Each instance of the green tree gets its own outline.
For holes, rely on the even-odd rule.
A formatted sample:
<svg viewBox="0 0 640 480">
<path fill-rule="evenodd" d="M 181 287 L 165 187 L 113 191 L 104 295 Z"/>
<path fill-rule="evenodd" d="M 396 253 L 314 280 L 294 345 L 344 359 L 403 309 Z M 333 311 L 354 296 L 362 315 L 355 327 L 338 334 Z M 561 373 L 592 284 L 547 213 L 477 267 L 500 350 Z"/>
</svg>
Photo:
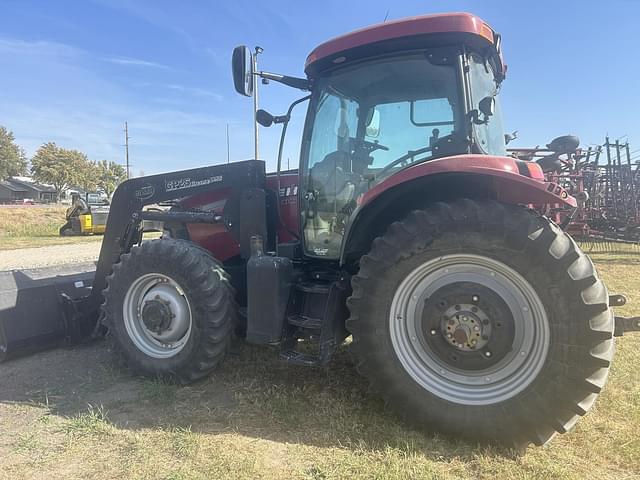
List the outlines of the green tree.
<svg viewBox="0 0 640 480">
<path fill-rule="evenodd" d="M 15 143 L 15 139 L 13 133 L 2 126 L 0 126 L 0 180 L 4 180 L 12 176 L 22 175 L 27 172 L 27 161 L 23 150 Z"/>
<path fill-rule="evenodd" d="M 75 186 L 79 187 L 83 190 L 87 192 L 93 192 L 97 190 L 99 186 L 100 169 L 97 162 L 87 160 L 85 165 L 82 168 L 79 173 L 79 177 L 75 184 Z"/>
<path fill-rule="evenodd" d="M 111 196 L 119 184 L 126 179 L 126 172 L 124 167 L 113 161 L 102 160 L 102 161 L 97 162 L 98 174 L 98 180 L 97 184 L 99 189 L 103 191 L 109 198 Z"/>
<path fill-rule="evenodd" d="M 89 161 L 85 154 L 76 150 L 70 150 L 59 147 L 52 141 L 41 146 L 31 160 L 31 169 L 33 177 L 36 181 L 52 185 L 60 198 L 62 192 L 71 186 L 78 186 L 87 190 L 95 189 L 95 173 L 93 176 L 94 181 L 92 185 L 92 171 L 95 172 L 95 164 Z"/>
</svg>

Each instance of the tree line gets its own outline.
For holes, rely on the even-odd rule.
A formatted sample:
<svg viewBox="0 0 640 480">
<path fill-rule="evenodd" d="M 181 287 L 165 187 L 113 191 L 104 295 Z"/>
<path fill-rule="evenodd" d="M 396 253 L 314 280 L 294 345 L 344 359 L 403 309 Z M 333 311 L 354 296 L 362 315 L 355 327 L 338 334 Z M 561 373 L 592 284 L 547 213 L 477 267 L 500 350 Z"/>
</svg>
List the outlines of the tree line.
<svg viewBox="0 0 640 480">
<path fill-rule="evenodd" d="M 74 149 L 65 149 L 52 142 L 45 143 L 39 147 L 35 154 L 29 161 L 23 149 L 15 143 L 15 138 L 12 132 L 0 125 L 0 180 L 5 180 L 13 176 L 20 176 L 29 173 L 35 181 L 53 186 L 59 199 L 64 191 L 71 187 L 78 187 L 88 192 L 95 191 L 101 191 L 110 197 L 119 184 L 126 179 L 126 170 L 116 162 L 107 160 L 95 161 L 89 159 L 86 154 Z"/>
</svg>

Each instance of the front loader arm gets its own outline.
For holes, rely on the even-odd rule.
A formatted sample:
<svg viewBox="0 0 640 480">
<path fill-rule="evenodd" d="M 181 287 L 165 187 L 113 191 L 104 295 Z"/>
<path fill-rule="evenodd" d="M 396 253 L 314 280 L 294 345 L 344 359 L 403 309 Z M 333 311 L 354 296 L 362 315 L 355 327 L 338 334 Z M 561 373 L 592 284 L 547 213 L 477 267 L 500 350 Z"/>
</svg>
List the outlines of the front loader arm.
<svg viewBox="0 0 640 480">
<path fill-rule="evenodd" d="M 266 237 L 265 185 L 266 181 L 264 161 L 248 160 L 132 179 L 123 182 L 114 192 L 91 293 L 78 304 L 79 313 L 86 315 L 97 312 L 102 301 L 102 292 L 106 286 L 106 278 L 111 272 L 113 264 L 119 261 L 120 256 L 141 240 L 141 224 L 144 219 L 180 221 L 186 223 L 223 223 L 239 242 L 242 256 L 249 257 L 249 236 L 258 234 Z M 144 206 L 182 198 L 231 187 L 231 194 L 227 201 L 222 215 L 217 215 L 212 212 L 141 212 Z"/>
<path fill-rule="evenodd" d="M 0 272 L 0 361 L 28 352 L 56 345 L 63 341 L 67 344 L 75 344 L 102 333 L 99 317 L 107 277 L 122 254 L 127 252 L 142 239 L 142 223 L 144 219 L 185 223 L 222 223 L 238 243 L 242 257 L 249 257 L 251 234 L 266 237 L 265 165 L 262 161 L 249 160 L 127 180 L 114 193 L 95 274 L 90 263 L 31 270 Z M 224 188 L 226 197 L 223 212 L 197 209 L 163 212 L 143 212 L 143 207 L 160 202 L 180 199 Z"/>
</svg>

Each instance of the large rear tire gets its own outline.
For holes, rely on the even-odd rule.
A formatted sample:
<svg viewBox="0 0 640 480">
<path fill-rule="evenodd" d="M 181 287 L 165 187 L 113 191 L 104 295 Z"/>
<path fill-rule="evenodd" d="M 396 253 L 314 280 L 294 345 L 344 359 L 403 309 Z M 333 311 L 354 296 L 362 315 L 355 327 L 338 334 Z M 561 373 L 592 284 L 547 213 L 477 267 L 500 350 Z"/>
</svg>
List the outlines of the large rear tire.
<svg viewBox="0 0 640 480">
<path fill-rule="evenodd" d="M 360 370 L 393 408 L 410 423 L 428 425 L 446 433 L 521 447 L 531 442 L 540 445 L 550 440 L 556 432 L 565 433 L 590 409 L 606 381 L 614 351 L 613 316 L 608 304 L 608 294 L 591 261 L 562 230 L 545 218 L 523 208 L 487 201 L 460 200 L 454 203 L 438 203 L 391 225 L 385 235 L 374 240 L 371 251 L 361 258 L 359 272 L 352 279 L 353 293 L 347 304 L 352 314 L 346 324 L 354 337 L 353 347 Z"/>
<path fill-rule="evenodd" d="M 228 276 L 220 264 L 204 250 L 187 241 L 170 239 L 148 241 L 126 253 L 114 267 L 105 292 L 105 322 L 114 346 L 135 372 L 145 375 L 168 378 L 181 382 L 191 382 L 208 374 L 223 358 L 228 347 L 235 322 L 237 309 Z"/>
</svg>

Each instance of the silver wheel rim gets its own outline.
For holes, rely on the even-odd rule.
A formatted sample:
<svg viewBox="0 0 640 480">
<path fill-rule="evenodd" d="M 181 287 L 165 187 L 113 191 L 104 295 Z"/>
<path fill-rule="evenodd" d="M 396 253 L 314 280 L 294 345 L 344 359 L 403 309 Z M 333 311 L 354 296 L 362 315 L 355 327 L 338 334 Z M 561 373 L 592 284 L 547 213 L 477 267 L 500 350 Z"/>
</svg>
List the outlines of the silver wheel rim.
<svg viewBox="0 0 640 480">
<path fill-rule="evenodd" d="M 178 354 L 184 347 L 189 339 L 192 327 L 192 312 L 188 299 L 177 282 L 164 274 L 156 273 L 149 273 L 140 277 L 133 282 L 126 293 L 123 305 L 123 317 L 127 334 L 138 350 L 147 355 L 154 358 L 170 358 Z M 170 310 L 172 317 L 167 328 L 160 332 L 149 329 L 143 320 L 142 312 L 146 303 L 153 300 L 162 302 Z"/>
<path fill-rule="evenodd" d="M 472 405 L 490 405 L 509 399 L 525 389 L 538 375 L 546 360 L 550 341 L 550 330 L 544 305 L 535 290 L 523 276 L 503 263 L 488 257 L 471 254 L 452 254 L 430 260 L 410 272 L 397 288 L 392 301 L 389 320 L 391 341 L 397 357 L 409 375 L 424 389 L 441 398 L 454 403 Z M 489 368 L 476 370 L 459 369 L 443 361 L 431 350 L 425 347 L 424 339 L 426 335 L 434 335 L 434 330 L 424 333 L 421 318 L 421 308 L 433 293 L 443 287 L 459 282 L 472 282 L 483 286 L 496 293 L 507 306 L 513 318 L 514 334 L 510 352 Z"/>
</svg>

